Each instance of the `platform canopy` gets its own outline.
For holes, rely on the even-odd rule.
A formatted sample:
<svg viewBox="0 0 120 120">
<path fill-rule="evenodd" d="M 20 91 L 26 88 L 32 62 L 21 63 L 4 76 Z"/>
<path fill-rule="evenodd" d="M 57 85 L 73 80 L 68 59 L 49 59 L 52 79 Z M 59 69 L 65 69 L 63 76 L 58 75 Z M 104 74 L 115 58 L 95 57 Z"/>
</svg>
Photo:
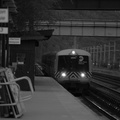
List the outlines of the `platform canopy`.
<svg viewBox="0 0 120 120">
<path fill-rule="evenodd" d="M 52 29 L 48 29 L 50 30 L 42 30 L 30 32 L 29 31 L 17 32 L 12 32 L 10 33 L 10 37 L 18 37 L 22 39 L 20 40 L 30 40 L 28 41 L 35 40 L 36 42 L 36 46 L 39 46 L 37 45 L 39 41 L 41 41 L 48 40 L 52 35 L 54 30 Z"/>
<path fill-rule="evenodd" d="M 21 32 L 21 39 L 24 40 L 35 40 L 40 41 L 47 40 L 51 37 L 54 30 L 52 29 L 50 30 L 42 30 L 30 32 Z"/>
</svg>

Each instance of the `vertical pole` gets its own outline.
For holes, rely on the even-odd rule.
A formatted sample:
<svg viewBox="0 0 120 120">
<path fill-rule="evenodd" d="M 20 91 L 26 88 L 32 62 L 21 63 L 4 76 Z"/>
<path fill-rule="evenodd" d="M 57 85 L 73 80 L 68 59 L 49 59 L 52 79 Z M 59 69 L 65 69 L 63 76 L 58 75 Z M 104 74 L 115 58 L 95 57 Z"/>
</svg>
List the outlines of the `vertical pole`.
<svg viewBox="0 0 120 120">
<path fill-rule="evenodd" d="M 3 33 L 3 34 L 0 35 L 0 38 L 2 42 L 2 67 L 6 67 L 6 65 L 8 61 L 7 60 L 7 52 L 8 54 L 7 48 L 7 44 L 8 40 L 7 35 Z M 9 23 L 0 23 L 0 27 L 8 26 L 7 27 L 9 26 L 7 24 Z M 0 8 L 3 8 L 3 0 L 0 0 Z"/>
<path fill-rule="evenodd" d="M 110 64 L 110 52 L 111 46 L 109 45 L 111 45 L 109 41 L 108 50 L 108 67 L 109 69 L 111 65 Z"/>
<path fill-rule="evenodd" d="M 102 60 L 102 45 L 100 45 L 100 63 L 99 64 L 101 68 Z"/>
<path fill-rule="evenodd" d="M 96 56 L 96 65 L 98 65 L 98 50 L 99 46 L 95 47 L 97 48 L 97 50 L 96 53 L 97 51 Z"/>
<path fill-rule="evenodd" d="M 93 46 L 93 65 L 95 65 L 95 46 Z"/>
<path fill-rule="evenodd" d="M 5 67 L 5 35 L 1 34 L 0 35 L 0 39 L 2 42 L 2 67 Z M 3 1 L 1 0 L 0 0 L 0 8 L 4 7 L 3 6 L 2 3 L 3 5 Z M 0 27 L 2 27 L 3 23 L 0 23 Z"/>
<path fill-rule="evenodd" d="M 116 42 L 114 40 L 114 47 L 113 60 L 113 68 L 115 66 L 116 54 Z"/>
<path fill-rule="evenodd" d="M 1 34 L 0 35 L 0 41 L 2 41 L 2 62 L 1 60 L 2 64 L 2 67 L 5 67 L 5 35 Z M 2 113 L 2 116 L 8 116 L 9 115 L 8 108 L 9 107 L 1 107 L 0 114 Z M 3 6 L 3 0 L 0 0 L 0 8 L 4 7 Z M 4 99 L 3 97 L 4 103 L 6 101 L 6 97 L 4 96 L 3 95 Z M 0 23 L 0 27 L 3 27 L 3 23 Z M 5 96 L 5 94 L 4 90 L 2 90 L 0 91 L 4 93 Z M 2 94 L 0 92 L 0 98 Z M 3 87 L 3 89 L 4 89 L 4 88 Z M 1 116 L 0 115 L 0 117 L 1 117 Z"/>
<path fill-rule="evenodd" d="M 5 67 L 5 36 L 3 35 L 1 35 L 2 43 L 2 67 Z"/>
<path fill-rule="evenodd" d="M 104 44 L 104 50 L 103 53 L 104 51 L 103 55 L 104 53 L 103 57 L 104 55 L 103 59 L 104 63 L 105 66 L 106 58 L 106 44 Z"/>
<path fill-rule="evenodd" d="M 6 36 L 6 47 L 7 51 L 6 60 L 6 65 L 8 68 L 9 64 L 9 59 L 10 55 L 9 57 L 10 53 L 9 40 L 9 31 L 10 33 L 9 26 L 10 28 L 9 21 L 9 8 L 8 11 L 8 24 L 7 22 L 8 30 L 8 34 Z"/>
<path fill-rule="evenodd" d="M 5 61 L 6 61 L 5 59 L 5 55 L 6 43 L 5 39 L 6 41 L 6 39 L 4 34 L 1 34 L 2 46 L 2 67 L 5 67 L 6 66 Z"/>
<path fill-rule="evenodd" d="M 93 50 L 91 45 L 90 49 L 91 59 L 93 64 Z"/>
</svg>

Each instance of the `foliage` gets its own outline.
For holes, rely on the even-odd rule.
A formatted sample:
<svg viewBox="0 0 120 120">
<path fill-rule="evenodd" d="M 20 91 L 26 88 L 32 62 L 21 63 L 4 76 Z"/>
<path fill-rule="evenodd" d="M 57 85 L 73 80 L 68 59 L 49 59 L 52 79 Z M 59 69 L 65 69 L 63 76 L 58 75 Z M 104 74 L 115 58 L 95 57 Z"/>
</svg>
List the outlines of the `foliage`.
<svg viewBox="0 0 120 120">
<path fill-rule="evenodd" d="M 56 17 L 53 12 L 52 13 L 50 9 L 51 9 L 55 8 L 53 7 L 57 5 L 59 6 L 60 2 L 60 0 L 15 0 L 17 7 L 17 11 L 18 11 L 15 21 L 17 26 L 19 30 L 22 30 L 25 26 L 27 21 L 28 24 L 29 22 L 30 27 L 29 25 L 30 29 L 34 29 L 33 28 L 34 21 L 39 20 L 45 20 L 52 21 Z"/>
</svg>

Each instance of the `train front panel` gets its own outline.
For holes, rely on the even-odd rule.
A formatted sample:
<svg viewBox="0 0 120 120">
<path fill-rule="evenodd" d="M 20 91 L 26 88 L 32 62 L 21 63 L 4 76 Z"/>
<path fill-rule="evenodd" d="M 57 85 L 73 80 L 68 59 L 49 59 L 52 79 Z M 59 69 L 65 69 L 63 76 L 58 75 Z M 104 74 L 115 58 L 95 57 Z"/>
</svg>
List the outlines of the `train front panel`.
<svg viewBox="0 0 120 120">
<path fill-rule="evenodd" d="M 75 82 L 85 83 L 89 82 L 89 79 L 87 78 L 91 77 L 91 72 L 88 70 L 90 69 L 89 66 L 89 56 L 81 55 L 61 55 L 59 56 L 58 57 L 58 61 L 57 65 L 58 63 L 57 69 L 55 73 L 55 76 L 59 82 L 65 82 L 74 81 L 72 82 L 76 81 Z"/>
</svg>

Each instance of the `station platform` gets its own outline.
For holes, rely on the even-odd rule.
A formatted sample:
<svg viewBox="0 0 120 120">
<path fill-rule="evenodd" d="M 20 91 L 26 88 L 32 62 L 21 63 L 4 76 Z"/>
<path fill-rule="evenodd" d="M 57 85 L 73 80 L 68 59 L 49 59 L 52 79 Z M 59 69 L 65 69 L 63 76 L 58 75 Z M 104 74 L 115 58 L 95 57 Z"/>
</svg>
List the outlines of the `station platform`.
<svg viewBox="0 0 120 120">
<path fill-rule="evenodd" d="M 100 114 L 98 114 L 92 110 L 81 101 L 76 98 L 70 93 L 66 90 L 52 78 L 48 77 L 35 77 L 35 92 L 32 99 L 24 103 L 26 111 L 22 117 L 18 118 L 20 120 L 108 120 L 108 119 Z M 16 118 L 0 118 L 0 120 L 13 120 Z"/>
</svg>

